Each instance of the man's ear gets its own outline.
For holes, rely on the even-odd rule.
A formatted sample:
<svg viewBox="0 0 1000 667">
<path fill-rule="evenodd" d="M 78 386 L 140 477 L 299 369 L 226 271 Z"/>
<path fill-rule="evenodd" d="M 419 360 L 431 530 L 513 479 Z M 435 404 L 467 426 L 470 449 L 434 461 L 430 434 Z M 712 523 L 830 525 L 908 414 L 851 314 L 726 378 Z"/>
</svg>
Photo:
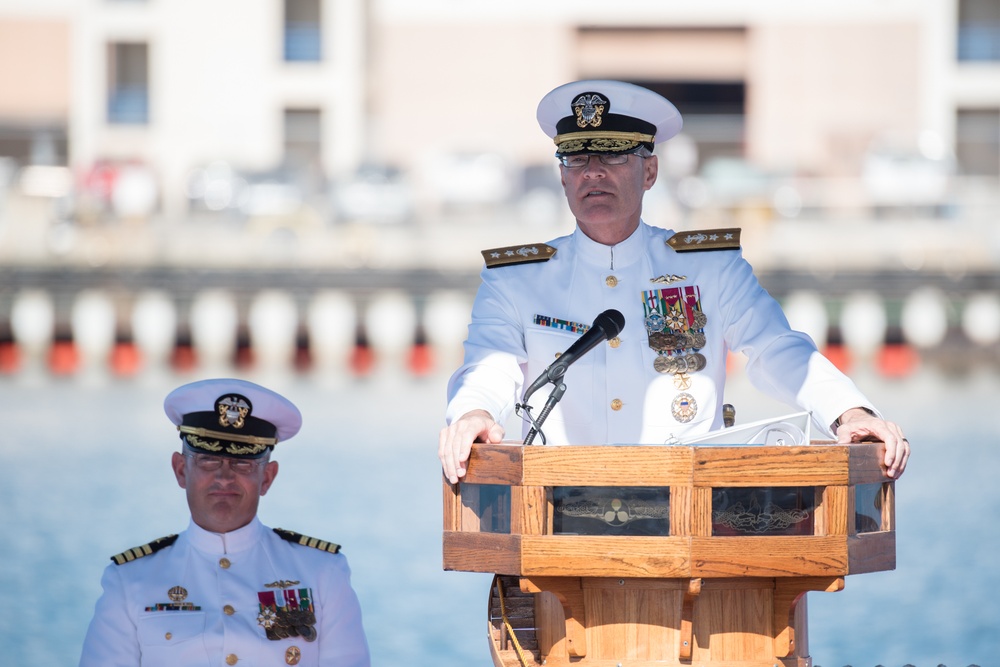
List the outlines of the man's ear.
<svg viewBox="0 0 1000 667">
<path fill-rule="evenodd" d="M 274 461 L 270 461 L 265 465 L 264 472 L 264 477 L 262 482 L 260 495 L 262 496 L 266 494 L 278 473 L 278 462 Z"/>
<path fill-rule="evenodd" d="M 644 174 L 644 190 L 650 190 L 657 180 L 658 172 L 658 156 L 653 155 L 643 160 Z"/>
<path fill-rule="evenodd" d="M 186 460 L 185 456 L 179 452 L 173 452 L 171 464 L 178 484 L 181 488 L 186 489 L 186 470 L 185 466 Z"/>
</svg>

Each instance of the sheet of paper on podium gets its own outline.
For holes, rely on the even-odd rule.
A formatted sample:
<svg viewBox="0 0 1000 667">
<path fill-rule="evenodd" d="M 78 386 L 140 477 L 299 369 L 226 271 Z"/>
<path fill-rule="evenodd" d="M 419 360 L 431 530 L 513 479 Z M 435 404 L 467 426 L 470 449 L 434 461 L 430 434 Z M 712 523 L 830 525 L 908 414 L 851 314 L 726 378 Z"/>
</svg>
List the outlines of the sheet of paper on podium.
<svg viewBox="0 0 1000 667">
<path fill-rule="evenodd" d="M 671 444 L 707 446 L 716 445 L 723 446 L 746 445 L 771 446 L 799 446 L 809 444 L 811 433 L 811 412 L 805 411 L 762 420 L 712 431 L 704 435 L 681 439 Z"/>
</svg>

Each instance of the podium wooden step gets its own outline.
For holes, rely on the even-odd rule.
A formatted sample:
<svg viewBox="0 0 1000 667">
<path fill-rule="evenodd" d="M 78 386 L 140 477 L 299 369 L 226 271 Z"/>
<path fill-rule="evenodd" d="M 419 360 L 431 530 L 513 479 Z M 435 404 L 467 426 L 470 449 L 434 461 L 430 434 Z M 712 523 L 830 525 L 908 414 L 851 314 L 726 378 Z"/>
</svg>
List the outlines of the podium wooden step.
<svg viewBox="0 0 1000 667">
<path fill-rule="evenodd" d="M 535 621 L 534 595 L 520 591 L 519 577 L 498 575 L 494 578 L 489 598 L 489 629 L 492 655 L 495 667 L 533 667 L 542 665 L 537 639 Z M 516 644 L 511 638 L 511 630 L 516 640 Z"/>
</svg>

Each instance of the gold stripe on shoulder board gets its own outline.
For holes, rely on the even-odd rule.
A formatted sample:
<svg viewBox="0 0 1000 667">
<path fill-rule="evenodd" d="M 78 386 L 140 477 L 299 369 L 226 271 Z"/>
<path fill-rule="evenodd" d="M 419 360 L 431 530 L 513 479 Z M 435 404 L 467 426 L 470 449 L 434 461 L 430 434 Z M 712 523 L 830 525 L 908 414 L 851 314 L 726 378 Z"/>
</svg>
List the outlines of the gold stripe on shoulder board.
<svg viewBox="0 0 1000 667">
<path fill-rule="evenodd" d="M 284 540 L 297 544 L 336 554 L 340 549 L 340 545 L 308 536 L 292 531 L 279 528 L 271 529 Z"/>
<path fill-rule="evenodd" d="M 556 249 L 546 244 L 530 244 L 489 249 L 481 251 L 487 268 L 547 261 L 555 255 Z"/>
<path fill-rule="evenodd" d="M 121 565 L 152 554 L 157 552 L 162 549 L 171 545 L 177 540 L 178 535 L 175 534 L 154 540 L 144 545 L 132 548 L 111 557 L 111 560 L 117 565 Z"/>
<path fill-rule="evenodd" d="M 739 249 L 741 228 L 722 228 L 715 229 L 679 232 L 667 240 L 666 244 L 678 252 L 680 252 Z"/>
</svg>

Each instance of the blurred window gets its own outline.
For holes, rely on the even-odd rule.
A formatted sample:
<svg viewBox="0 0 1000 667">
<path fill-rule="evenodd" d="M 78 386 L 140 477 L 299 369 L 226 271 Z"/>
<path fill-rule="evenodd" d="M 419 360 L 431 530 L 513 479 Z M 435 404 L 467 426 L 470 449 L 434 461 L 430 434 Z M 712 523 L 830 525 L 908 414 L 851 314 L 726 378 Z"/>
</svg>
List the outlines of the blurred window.
<svg viewBox="0 0 1000 667">
<path fill-rule="evenodd" d="M 67 130 L 64 125 L 47 123 L 29 126 L 22 124 L 0 122 L 0 189 L 2 189 L 5 158 L 9 158 L 19 165 L 37 164 L 48 165 L 66 165 L 68 150 Z"/>
<path fill-rule="evenodd" d="M 295 168 L 306 168 L 320 164 L 322 149 L 322 112 L 317 109 L 285 109 L 284 114 L 284 138 L 285 164 Z"/>
<path fill-rule="evenodd" d="M 108 107 L 107 112 L 108 122 L 112 124 L 148 124 L 149 118 L 148 44 L 144 43 L 113 43 L 108 45 Z"/>
<path fill-rule="evenodd" d="M 959 0 L 958 37 L 957 41 L 959 61 L 1000 61 L 1000 3 L 995 0 Z"/>
<path fill-rule="evenodd" d="M 284 0 L 284 61 L 289 62 L 317 62 L 322 60 L 322 40 L 320 0 Z"/>
<path fill-rule="evenodd" d="M 714 158 L 743 158 L 745 151 L 745 110 L 746 84 L 741 81 L 712 81 L 634 80 L 630 82 L 645 87 L 665 97 L 683 110 L 684 122 L 684 132 L 696 142 L 700 164 L 704 164 Z"/>
<path fill-rule="evenodd" d="M 956 155 L 960 170 L 963 174 L 983 176 L 1000 176 L 1000 109 L 985 109 L 961 110 L 957 112 L 956 133 Z"/>
</svg>

